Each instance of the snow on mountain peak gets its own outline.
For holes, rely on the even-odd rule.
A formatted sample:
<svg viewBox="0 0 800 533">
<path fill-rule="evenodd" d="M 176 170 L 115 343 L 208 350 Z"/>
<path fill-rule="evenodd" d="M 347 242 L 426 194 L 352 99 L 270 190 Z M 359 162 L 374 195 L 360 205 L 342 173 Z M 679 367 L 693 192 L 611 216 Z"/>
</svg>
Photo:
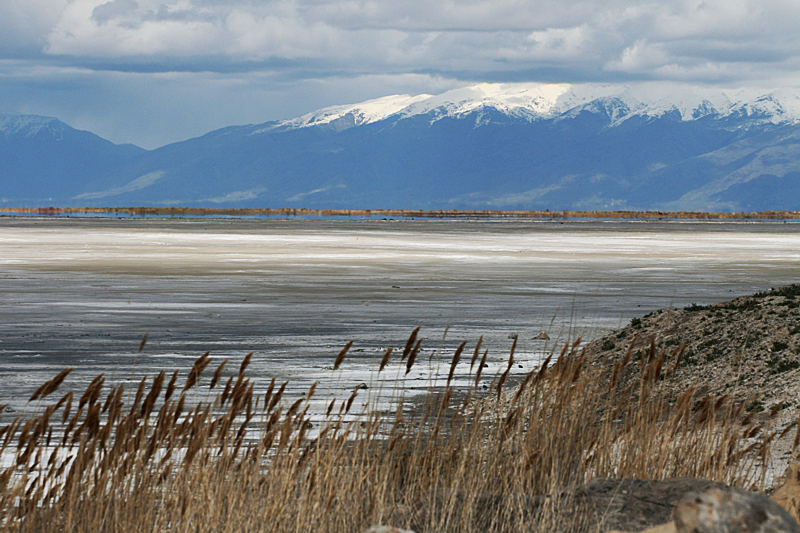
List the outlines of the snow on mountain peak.
<svg viewBox="0 0 800 533">
<path fill-rule="evenodd" d="M 370 100 L 357 104 L 331 106 L 291 119 L 279 122 L 279 127 L 298 128 L 328 124 L 351 115 L 355 125 L 366 124 L 384 119 L 417 102 L 432 97 L 426 94 L 416 96 L 404 95 L 393 95 Z"/>
<path fill-rule="evenodd" d="M 0 132 L 7 137 L 14 135 L 21 135 L 27 138 L 33 137 L 43 129 L 51 129 L 51 125 L 58 120 L 51 117 L 46 117 L 34 115 L 16 115 L 0 114 Z"/>
<path fill-rule="evenodd" d="M 550 115 L 560 101 L 570 90 L 570 84 L 498 84 L 483 83 L 449 91 L 442 94 L 422 100 L 409 106 L 400 113 L 404 116 L 410 116 L 429 113 L 438 110 L 449 116 L 456 116 L 489 106 L 511 115 L 529 117 Z"/>
<path fill-rule="evenodd" d="M 259 131 L 302 128 L 334 123 L 341 129 L 376 122 L 393 116 L 404 118 L 429 114 L 431 123 L 446 117 L 457 117 L 486 108 L 493 108 L 510 116 L 529 121 L 540 119 L 565 118 L 573 117 L 582 111 L 607 112 L 613 126 L 635 116 L 658 117 L 667 114 L 675 114 L 685 121 L 711 116 L 723 117 L 737 114 L 775 123 L 800 121 L 800 92 L 791 89 L 767 92 L 750 89 L 730 90 L 666 83 L 643 83 L 630 85 L 571 84 L 505 83 L 481 83 L 451 90 L 438 95 L 392 95 L 356 104 L 327 107 L 294 119 L 286 120 Z"/>
<path fill-rule="evenodd" d="M 329 124 L 339 120 L 350 120 L 342 127 L 348 127 L 371 123 L 396 115 L 406 117 L 435 112 L 438 118 L 445 116 L 458 116 L 485 107 L 493 107 L 508 114 L 529 119 L 534 117 L 551 116 L 558 109 L 565 109 L 574 103 L 570 84 L 492 83 L 481 83 L 453 90 L 435 96 L 426 94 L 414 95 L 392 95 L 355 104 L 331 106 L 291 119 L 282 121 L 273 126 L 254 132 L 258 133 L 276 128 L 294 129 Z"/>
<path fill-rule="evenodd" d="M 800 95 L 797 90 L 787 89 L 779 89 L 766 93 L 751 93 L 748 98 L 741 98 L 730 107 L 730 114 L 736 113 L 751 117 L 760 117 L 764 120 L 775 123 L 800 121 Z"/>
<path fill-rule="evenodd" d="M 667 114 L 676 114 L 684 121 L 692 120 L 711 115 L 722 115 L 731 106 L 731 100 L 726 92 L 717 90 L 701 90 L 696 87 L 671 84 L 660 84 L 655 83 L 627 86 L 613 97 L 623 102 L 627 108 L 626 112 L 613 117 L 612 126 L 635 116 L 658 117 Z"/>
</svg>

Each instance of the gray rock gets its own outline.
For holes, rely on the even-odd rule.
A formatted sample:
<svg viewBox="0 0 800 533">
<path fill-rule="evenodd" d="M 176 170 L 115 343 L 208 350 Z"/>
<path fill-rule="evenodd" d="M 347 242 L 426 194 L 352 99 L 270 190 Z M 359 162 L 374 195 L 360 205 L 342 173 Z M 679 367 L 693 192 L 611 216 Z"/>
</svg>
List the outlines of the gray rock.
<svg viewBox="0 0 800 533">
<path fill-rule="evenodd" d="M 704 492 L 713 488 L 722 489 L 728 487 L 724 484 L 695 478 L 677 478 L 657 481 L 632 479 L 615 479 L 601 478 L 580 487 L 573 492 L 562 495 L 558 508 L 560 514 L 585 513 L 585 524 L 580 525 L 578 531 L 595 531 L 599 525 L 602 530 L 641 531 L 670 521 L 676 506 L 687 492 Z"/>
<path fill-rule="evenodd" d="M 674 514 L 677 533 L 800 533 L 800 527 L 787 511 L 763 494 L 732 488 L 712 489 L 702 493 L 692 492 L 685 495 L 678 504 Z"/>
</svg>

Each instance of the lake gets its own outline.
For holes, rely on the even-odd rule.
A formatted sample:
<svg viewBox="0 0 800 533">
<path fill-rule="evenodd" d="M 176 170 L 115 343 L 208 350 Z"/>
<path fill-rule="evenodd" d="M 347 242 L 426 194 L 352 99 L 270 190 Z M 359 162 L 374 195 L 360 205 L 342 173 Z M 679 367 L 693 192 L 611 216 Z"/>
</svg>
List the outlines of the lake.
<svg viewBox="0 0 800 533">
<path fill-rule="evenodd" d="M 468 340 L 466 361 L 458 366 L 461 386 L 469 379 L 469 360 L 479 336 L 488 351 L 486 381 L 504 369 L 515 335 L 518 343 L 513 372 L 520 374 L 532 370 L 544 354 L 578 338 L 593 339 L 657 308 L 717 302 L 800 280 L 800 224 L 767 222 L 484 221 L 402 220 L 1 218 L 0 223 L 0 399 L 19 413 L 32 408 L 26 401 L 36 387 L 65 367 L 76 368 L 64 386 L 81 388 L 101 371 L 109 382 L 129 382 L 132 389 L 142 376 L 181 368 L 183 379 L 196 358 L 208 350 L 217 362 L 229 358 L 226 375 L 235 373 L 246 354 L 254 352 L 250 373 L 262 391 L 272 378 L 290 381 L 289 399 L 297 397 L 316 380 L 322 381 L 320 402 L 331 396 L 345 397 L 362 381 L 375 388 L 377 365 L 388 347 L 401 351 L 412 329 L 421 325 L 422 352 L 408 377 L 397 353 L 385 375 L 404 391 L 421 392 L 446 368 L 457 345 Z M 350 340 L 355 340 L 340 372 L 329 369 L 340 349 Z M 143 351 L 138 351 L 144 333 L 149 335 Z M 551 340 L 537 338 L 545 330 Z"/>
</svg>

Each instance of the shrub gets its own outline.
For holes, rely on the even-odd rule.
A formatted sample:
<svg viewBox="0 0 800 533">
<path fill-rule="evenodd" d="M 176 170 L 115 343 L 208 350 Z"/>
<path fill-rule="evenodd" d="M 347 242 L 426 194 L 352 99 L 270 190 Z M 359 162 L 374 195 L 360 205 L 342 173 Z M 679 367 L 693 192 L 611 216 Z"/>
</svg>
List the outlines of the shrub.
<svg viewBox="0 0 800 533">
<path fill-rule="evenodd" d="M 775 341 L 773 342 L 772 351 L 775 352 L 780 352 L 787 349 L 789 347 L 788 343 L 783 342 L 779 341 Z"/>
<path fill-rule="evenodd" d="M 800 368 L 800 362 L 793 360 L 788 360 L 784 359 L 776 360 L 773 359 L 767 363 L 771 370 L 770 373 L 773 374 L 778 374 L 782 373 L 799 368 Z"/>
<path fill-rule="evenodd" d="M 745 408 L 748 413 L 756 412 L 760 412 L 764 410 L 764 405 L 762 401 L 756 399 L 747 404 Z"/>
</svg>

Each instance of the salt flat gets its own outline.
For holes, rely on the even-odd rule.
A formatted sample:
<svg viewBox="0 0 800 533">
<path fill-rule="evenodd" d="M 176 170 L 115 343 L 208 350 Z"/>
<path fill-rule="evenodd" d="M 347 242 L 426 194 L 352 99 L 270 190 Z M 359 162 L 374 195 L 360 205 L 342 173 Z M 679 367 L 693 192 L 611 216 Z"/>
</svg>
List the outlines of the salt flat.
<svg viewBox="0 0 800 533">
<path fill-rule="evenodd" d="M 328 380 L 327 394 L 347 395 L 360 382 L 374 381 L 378 363 L 388 347 L 401 348 L 412 329 L 422 325 L 423 351 L 418 361 L 431 366 L 396 385 L 405 389 L 422 389 L 448 362 L 456 346 L 466 339 L 470 353 L 480 335 L 489 350 L 487 380 L 503 369 L 515 334 L 519 336 L 514 372 L 527 372 L 536 366 L 542 354 L 580 336 L 594 338 L 656 308 L 720 301 L 800 279 L 800 225 L 771 223 L 636 222 L 380 221 L 338 220 L 0 219 L 0 379 L 4 380 L 0 400 L 20 412 L 30 408 L 25 402 L 36 386 L 68 365 L 77 369 L 64 386 L 80 387 L 102 371 L 110 381 L 134 381 L 162 370 L 189 369 L 194 359 L 209 349 L 216 361 L 229 357 L 228 373 L 234 373 L 246 353 L 254 352 L 251 374 L 262 391 L 272 377 L 289 380 L 295 398 L 315 380 Z M 355 340 L 340 373 L 328 370 L 341 346 Z M 136 351 L 145 332 L 150 332 L 145 350 Z M 542 330 L 549 332 L 550 342 L 535 338 Z M 395 361 L 393 375 L 404 369 Z M 469 360 L 459 368 L 468 373 Z"/>
</svg>

